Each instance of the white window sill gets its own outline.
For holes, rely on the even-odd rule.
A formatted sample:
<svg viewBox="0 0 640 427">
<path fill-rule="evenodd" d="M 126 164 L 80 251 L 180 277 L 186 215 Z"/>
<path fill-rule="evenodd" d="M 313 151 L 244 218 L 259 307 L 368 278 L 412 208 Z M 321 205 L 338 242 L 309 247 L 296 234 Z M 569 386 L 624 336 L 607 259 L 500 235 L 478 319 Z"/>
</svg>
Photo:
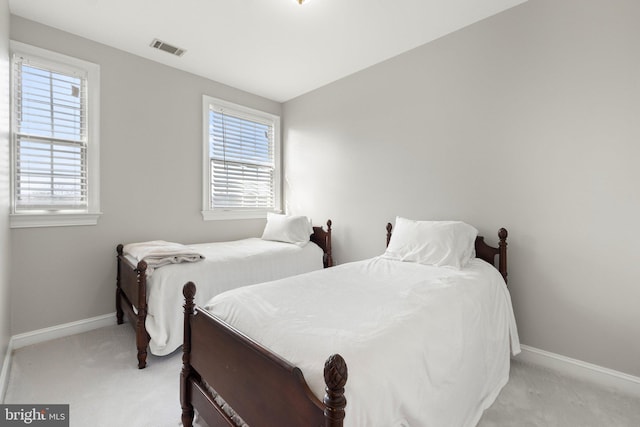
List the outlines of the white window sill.
<svg viewBox="0 0 640 427">
<path fill-rule="evenodd" d="M 26 213 L 22 214 L 10 214 L 10 228 L 22 228 L 45 227 L 70 226 L 79 226 L 96 225 L 101 213 L 43 213 L 39 214 L 31 213 Z"/>
<path fill-rule="evenodd" d="M 262 210 L 260 211 L 244 211 L 222 210 L 206 210 L 201 212 L 203 217 L 203 220 L 207 221 L 212 220 L 229 220 L 252 219 L 266 219 L 267 215 L 267 211 Z M 280 213 L 282 211 L 276 210 L 270 212 Z"/>
</svg>

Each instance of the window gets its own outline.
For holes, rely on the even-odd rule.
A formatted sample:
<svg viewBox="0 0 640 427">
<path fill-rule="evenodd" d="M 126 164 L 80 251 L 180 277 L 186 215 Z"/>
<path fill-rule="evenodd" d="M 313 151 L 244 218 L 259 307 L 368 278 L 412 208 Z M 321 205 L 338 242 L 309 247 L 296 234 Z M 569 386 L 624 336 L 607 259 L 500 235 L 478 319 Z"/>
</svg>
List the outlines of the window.
<svg viewBox="0 0 640 427">
<path fill-rule="evenodd" d="M 12 204 L 11 227 L 27 227 L 96 224 L 99 213 L 99 172 L 98 109 L 99 69 L 97 65 L 17 42 L 11 42 L 12 54 Z"/>
<path fill-rule="evenodd" d="M 264 218 L 267 212 L 280 212 L 280 178 L 279 155 L 280 148 L 279 137 L 280 117 L 271 114 L 251 109 L 204 95 L 203 100 L 204 147 L 203 219 L 207 220 L 212 219 L 239 218 Z"/>
</svg>

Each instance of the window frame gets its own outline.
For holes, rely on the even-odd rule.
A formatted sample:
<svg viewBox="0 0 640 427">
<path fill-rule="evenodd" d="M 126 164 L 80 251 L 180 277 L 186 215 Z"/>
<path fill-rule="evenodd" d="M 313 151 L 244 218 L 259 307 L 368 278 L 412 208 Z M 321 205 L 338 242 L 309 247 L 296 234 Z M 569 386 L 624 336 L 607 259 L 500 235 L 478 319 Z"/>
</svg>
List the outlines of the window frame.
<svg viewBox="0 0 640 427">
<path fill-rule="evenodd" d="M 11 60 L 11 188 L 10 227 L 17 228 L 67 226 L 96 225 L 101 214 L 100 207 L 100 131 L 99 127 L 100 115 L 100 65 L 23 43 L 10 40 Z M 14 69 L 16 57 L 22 57 L 31 59 L 41 65 L 49 66 L 52 71 L 71 70 L 80 70 L 86 74 L 87 96 L 86 110 L 87 124 L 87 145 L 86 152 L 87 184 L 87 209 L 33 209 L 16 211 L 16 181 L 17 118 L 15 113 L 16 103 L 15 71 Z"/>
<path fill-rule="evenodd" d="M 203 220 L 250 219 L 257 219 L 266 218 L 268 212 L 281 213 L 281 185 L 282 179 L 281 156 L 280 116 L 244 106 L 203 94 L 202 103 L 202 127 L 203 131 L 202 172 L 202 212 Z M 249 118 L 253 117 L 257 120 L 267 120 L 272 123 L 273 128 L 274 160 L 274 209 L 235 209 L 231 208 L 217 209 L 212 208 L 211 181 L 212 172 L 211 168 L 209 138 L 209 111 L 212 106 L 216 108 L 222 108 Z"/>
</svg>

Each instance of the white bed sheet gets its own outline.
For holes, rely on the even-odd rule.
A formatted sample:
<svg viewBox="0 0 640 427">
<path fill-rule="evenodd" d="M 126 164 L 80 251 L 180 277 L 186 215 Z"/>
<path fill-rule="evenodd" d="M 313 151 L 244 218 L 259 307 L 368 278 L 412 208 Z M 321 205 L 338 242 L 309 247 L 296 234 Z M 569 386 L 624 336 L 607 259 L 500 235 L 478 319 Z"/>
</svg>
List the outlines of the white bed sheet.
<svg viewBox="0 0 640 427">
<path fill-rule="evenodd" d="M 188 246 L 206 257 L 200 262 L 165 265 L 159 268 L 147 279 L 147 295 L 148 311 L 145 325 L 150 337 L 149 347 L 152 354 L 162 356 L 172 352 L 183 344 L 184 299 L 182 289 L 186 282 L 191 281 L 197 284 L 196 303 L 203 303 L 219 293 L 239 287 L 274 280 L 323 268 L 323 250 L 313 242 L 301 247 L 294 244 L 263 240 L 259 238 L 250 238 L 241 240 L 190 245 Z"/>
<path fill-rule="evenodd" d="M 476 425 L 484 409 L 491 405 L 508 379 L 511 351 L 516 355 L 520 350 L 519 342 L 509 294 L 502 277 L 494 267 L 479 259 L 472 260 L 468 268 L 461 270 L 390 260 L 378 257 L 296 277 L 238 289 L 218 295 L 208 302 L 205 308 L 300 368 L 314 394 L 321 400 L 324 394 L 323 363 L 330 354 L 339 353 L 346 359 L 349 371 L 345 395 L 347 399 L 345 426 L 379 427 L 448 427 Z"/>
</svg>

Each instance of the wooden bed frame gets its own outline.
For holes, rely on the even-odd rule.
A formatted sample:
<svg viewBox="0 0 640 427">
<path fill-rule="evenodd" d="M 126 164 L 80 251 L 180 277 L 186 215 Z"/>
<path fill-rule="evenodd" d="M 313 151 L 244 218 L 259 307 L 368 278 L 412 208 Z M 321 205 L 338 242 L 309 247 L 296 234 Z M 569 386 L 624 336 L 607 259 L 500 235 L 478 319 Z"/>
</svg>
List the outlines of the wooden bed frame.
<svg viewBox="0 0 640 427">
<path fill-rule="evenodd" d="M 332 355 L 327 359 L 324 369 L 326 393 L 322 402 L 315 397 L 309 388 L 300 369 L 292 365 L 228 324 L 194 305 L 195 286 L 191 281 L 184 286 L 185 306 L 183 361 L 180 384 L 180 393 L 183 427 L 193 426 L 194 409 L 209 427 L 236 427 L 231 415 L 223 407 L 229 405 L 250 426 L 342 427 L 345 413 L 346 400 L 344 396 L 344 389 L 348 376 L 346 363 L 340 355 Z M 499 243 L 498 248 L 487 245 L 480 235 L 475 240 L 476 256 L 496 266 L 494 257 L 498 256 L 498 269 L 506 281 L 507 273 L 507 229 L 501 228 L 498 233 Z M 225 406 L 217 402 L 209 387 L 225 400 Z M 392 226 L 387 224 L 387 246 L 390 241 Z"/>
<path fill-rule="evenodd" d="M 138 368 L 142 369 L 146 367 L 147 350 L 150 338 L 145 326 L 147 311 L 147 305 L 146 274 L 147 264 L 144 260 L 134 264 L 123 255 L 123 244 L 118 244 L 116 249 L 117 255 L 116 299 L 116 308 L 117 324 L 123 324 L 125 312 L 136 332 L 136 339 Z M 328 219 L 326 232 L 322 227 L 313 227 L 313 233 L 310 237 L 311 241 L 318 245 L 324 251 L 323 264 L 325 268 L 333 266 L 331 241 L 332 221 Z"/>
</svg>

